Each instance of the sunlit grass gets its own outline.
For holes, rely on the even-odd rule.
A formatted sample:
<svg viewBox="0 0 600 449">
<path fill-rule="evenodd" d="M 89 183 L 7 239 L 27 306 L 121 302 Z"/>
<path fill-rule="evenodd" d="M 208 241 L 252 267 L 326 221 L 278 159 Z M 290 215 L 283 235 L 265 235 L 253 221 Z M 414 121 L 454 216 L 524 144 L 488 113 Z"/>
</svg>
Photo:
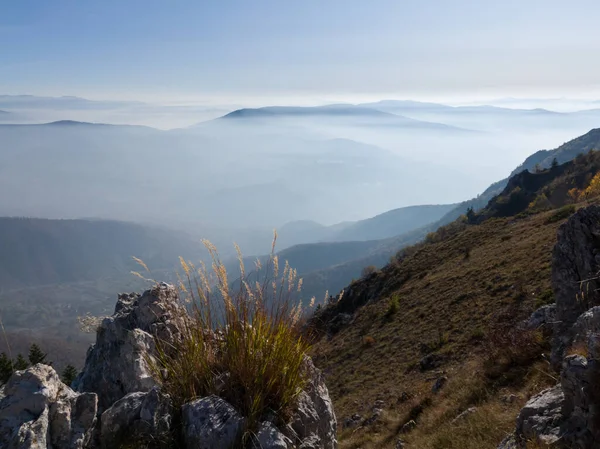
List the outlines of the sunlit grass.
<svg viewBox="0 0 600 449">
<path fill-rule="evenodd" d="M 172 342 L 157 341 L 158 357 L 153 366 L 155 374 L 177 405 L 210 394 L 216 394 L 227 400 L 247 419 L 246 440 L 266 416 L 278 422 L 284 422 L 306 382 L 304 366 L 309 344 L 300 331 L 300 322 L 303 314 L 301 303 L 297 300 L 302 284 L 295 271 L 286 262 L 280 273 L 279 261 L 275 253 L 276 233 L 266 267 L 257 264 L 255 272 L 247 273 L 240 250 L 237 246 L 240 270 L 239 287 L 232 289 L 228 274 L 215 247 L 208 241 L 204 242 L 212 261 L 210 269 L 201 263 L 199 268 L 184 260 L 180 260 L 183 272 L 179 279 L 179 287 L 184 301 L 189 304 L 190 312 L 180 340 Z"/>
</svg>

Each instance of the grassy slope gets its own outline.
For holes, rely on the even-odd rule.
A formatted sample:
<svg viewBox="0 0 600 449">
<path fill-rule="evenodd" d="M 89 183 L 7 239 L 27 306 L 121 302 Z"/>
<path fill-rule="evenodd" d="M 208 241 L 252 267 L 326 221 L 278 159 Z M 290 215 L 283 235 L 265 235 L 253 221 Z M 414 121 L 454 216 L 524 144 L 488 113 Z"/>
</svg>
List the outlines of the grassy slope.
<svg viewBox="0 0 600 449">
<path fill-rule="evenodd" d="M 555 382 L 539 351 L 523 366 L 506 368 L 491 376 L 487 354 L 490 348 L 488 337 L 494 326 L 503 322 L 512 327 L 538 307 L 553 300 L 550 284 L 552 248 L 556 240 L 556 230 L 566 218 L 554 209 L 544 212 L 488 219 L 478 225 L 460 224 L 459 231 L 440 241 L 417 245 L 404 257 L 375 274 L 350 285 L 341 301 L 325 309 L 319 318 L 326 323 L 339 312 L 355 312 L 354 321 L 330 338 L 324 336 L 315 344 L 314 353 L 317 365 L 325 370 L 328 385 L 342 429 L 340 435 L 342 448 L 394 447 L 398 437 L 419 449 L 474 448 L 495 448 L 504 435 L 512 429 L 518 411 L 528 397 Z M 564 198 L 565 186 L 572 187 L 598 170 L 599 154 L 579 158 L 573 165 L 555 171 L 556 176 L 541 175 L 547 182 L 534 184 L 538 192 L 555 192 L 552 196 Z M 384 414 L 374 425 L 344 429 L 344 420 L 356 413 L 367 419 L 377 399 L 384 401 Z M 414 431 L 400 435 L 400 428 L 422 404 L 432 402 L 417 419 L 418 425 Z M 443 357 L 442 366 L 422 372 L 419 368 L 419 362 L 427 352 Z M 449 377 L 447 385 L 438 396 L 431 393 L 433 382 L 443 374 Z M 459 413 L 474 405 L 479 409 L 467 419 L 451 423 Z M 398 298 L 398 311 L 389 317 L 391 298 Z M 505 405 L 499 398 L 510 393 L 516 394 L 516 400 Z M 489 217 L 494 211 L 486 210 L 481 215 Z M 410 400 L 402 400 L 403 393 L 408 393 Z"/>
<path fill-rule="evenodd" d="M 540 304 L 549 299 L 551 251 L 560 222 L 547 224 L 546 220 L 552 211 L 518 220 L 508 218 L 491 220 L 478 226 L 473 226 L 447 241 L 425 246 L 396 266 L 389 266 L 377 275 L 379 287 L 373 294 L 374 300 L 359 310 L 353 324 L 347 327 L 329 341 L 325 337 L 315 346 L 316 362 L 327 374 L 327 383 L 333 398 L 337 415 L 342 420 L 357 412 L 365 417 L 377 398 L 383 399 L 391 419 L 389 425 L 375 432 L 379 437 L 366 429 L 366 441 L 360 439 L 360 430 L 341 447 L 354 447 L 352 443 L 359 439 L 361 448 L 379 447 L 382 438 L 391 446 L 395 443 L 396 429 L 414 402 L 398 403 L 404 391 L 424 398 L 437 376 L 430 371 L 422 372 L 415 366 L 423 356 L 420 348 L 422 344 L 434 345 L 439 340 L 444 342 L 437 352 L 448 358 L 441 367 L 457 385 L 481 377 L 482 339 L 489 327 L 501 314 L 515 308 L 517 317 L 524 318 Z M 505 425 L 494 437 L 494 445 L 481 447 L 495 447 L 499 433 L 509 431 L 520 403 L 510 407 Z M 398 295 L 400 308 L 390 321 L 385 316 L 391 295 Z M 370 347 L 362 343 L 367 335 L 375 341 Z M 471 246 L 470 256 L 466 260 L 463 249 Z M 433 409 L 445 399 L 436 397 Z M 447 416 L 454 418 L 461 410 L 457 409 Z M 406 271 L 410 271 L 410 278 L 402 283 Z M 435 444 L 421 447 L 454 447 Z M 450 384 L 445 391 L 454 389 Z"/>
</svg>

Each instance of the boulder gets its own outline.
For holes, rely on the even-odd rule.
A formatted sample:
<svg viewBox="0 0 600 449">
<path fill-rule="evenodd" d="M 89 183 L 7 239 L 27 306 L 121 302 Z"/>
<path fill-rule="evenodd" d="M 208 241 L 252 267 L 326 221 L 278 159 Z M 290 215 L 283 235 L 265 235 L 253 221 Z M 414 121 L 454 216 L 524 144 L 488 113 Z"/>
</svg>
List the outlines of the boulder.
<svg viewBox="0 0 600 449">
<path fill-rule="evenodd" d="M 97 396 L 93 393 L 77 393 L 61 382 L 59 376 L 52 367 L 40 363 L 22 371 L 15 372 L 4 387 L 0 407 L 0 448 L 5 449 L 82 449 L 89 443 L 96 420 Z"/>
<path fill-rule="evenodd" d="M 519 440 L 536 440 L 540 443 L 548 445 L 554 443 L 560 439 L 561 435 L 561 426 L 564 420 L 562 412 L 562 408 L 564 404 L 564 395 L 560 384 L 545 390 L 530 399 L 521 410 L 517 419 L 516 430 L 516 435 Z"/>
<path fill-rule="evenodd" d="M 540 330 L 546 333 L 550 333 L 551 332 L 556 320 L 556 307 L 555 303 L 550 305 L 546 305 L 539 308 L 533 312 L 525 323 L 525 328 L 532 330 Z"/>
<path fill-rule="evenodd" d="M 102 412 L 129 393 L 150 391 L 157 383 L 152 375 L 150 363 L 156 353 L 154 336 L 166 342 L 173 342 L 180 334 L 186 323 L 186 313 L 179 301 L 177 289 L 167 284 L 161 282 L 140 296 L 135 294 L 119 295 L 114 315 L 103 320 L 97 332 L 96 342 L 88 351 L 84 368 L 72 385 L 75 390 L 81 392 L 93 392 L 99 394 L 99 411 Z"/>
<path fill-rule="evenodd" d="M 155 387 L 148 392 L 141 392 L 131 393 L 119 400 L 104 412 L 101 417 L 101 426 L 99 438 L 100 448 L 105 449 L 123 447 L 128 444 L 143 444 L 145 448 L 162 447 L 171 440 L 170 430 L 172 419 L 172 404 L 169 396 L 162 393 Z"/>
<path fill-rule="evenodd" d="M 245 420 L 228 402 L 216 396 L 212 395 L 207 397 L 201 398 L 183 405 L 181 412 L 182 416 L 183 436 L 184 443 L 187 448 L 204 449 L 230 448 L 241 439 L 244 428 Z"/>
</svg>

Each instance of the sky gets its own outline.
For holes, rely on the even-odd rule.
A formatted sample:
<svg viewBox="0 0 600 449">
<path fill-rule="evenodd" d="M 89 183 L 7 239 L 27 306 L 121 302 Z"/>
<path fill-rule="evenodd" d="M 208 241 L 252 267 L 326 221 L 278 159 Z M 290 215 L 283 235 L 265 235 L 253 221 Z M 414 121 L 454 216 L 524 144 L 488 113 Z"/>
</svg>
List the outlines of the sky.
<svg viewBox="0 0 600 449">
<path fill-rule="evenodd" d="M 511 96 L 515 97 L 600 96 L 600 29 L 597 25 L 600 3 L 596 0 L 503 0 L 313 0 L 293 1 L 271 0 L 17 0 L 0 0 L 0 94 L 76 95 L 94 99 L 122 99 L 150 101 L 204 101 L 208 103 L 239 103 L 254 98 L 295 99 L 376 99 L 387 98 L 446 99 Z"/>
</svg>

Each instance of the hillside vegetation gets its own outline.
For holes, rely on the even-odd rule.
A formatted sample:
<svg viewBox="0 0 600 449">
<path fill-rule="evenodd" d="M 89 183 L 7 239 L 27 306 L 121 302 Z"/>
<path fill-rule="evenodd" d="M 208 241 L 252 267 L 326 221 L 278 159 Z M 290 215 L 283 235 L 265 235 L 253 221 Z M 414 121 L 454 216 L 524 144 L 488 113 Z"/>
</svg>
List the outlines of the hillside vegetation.
<svg viewBox="0 0 600 449">
<path fill-rule="evenodd" d="M 600 154 L 594 152 L 578 157 L 572 162 L 534 174 L 524 173 L 511 179 L 503 192 L 478 214 L 470 214 L 428 235 L 424 242 L 401 251 L 395 260 L 379 271 L 349 285 L 342 296 L 315 315 L 311 323 L 320 331 L 314 351 L 317 364 L 324 369 L 341 425 L 341 445 L 345 448 L 395 447 L 399 437 L 411 447 L 423 449 L 494 448 L 513 427 L 517 412 L 530 395 L 555 382 L 551 370 L 541 355 L 548 347 L 542 333 L 520 334 L 514 332 L 515 325 L 537 308 L 554 300 L 550 286 L 551 254 L 558 226 L 577 208 L 596 201 L 600 190 L 594 190 L 600 166 Z M 548 199 L 541 208 L 536 200 L 541 195 Z M 475 407 L 462 418 L 454 419 L 471 407 Z"/>
</svg>

